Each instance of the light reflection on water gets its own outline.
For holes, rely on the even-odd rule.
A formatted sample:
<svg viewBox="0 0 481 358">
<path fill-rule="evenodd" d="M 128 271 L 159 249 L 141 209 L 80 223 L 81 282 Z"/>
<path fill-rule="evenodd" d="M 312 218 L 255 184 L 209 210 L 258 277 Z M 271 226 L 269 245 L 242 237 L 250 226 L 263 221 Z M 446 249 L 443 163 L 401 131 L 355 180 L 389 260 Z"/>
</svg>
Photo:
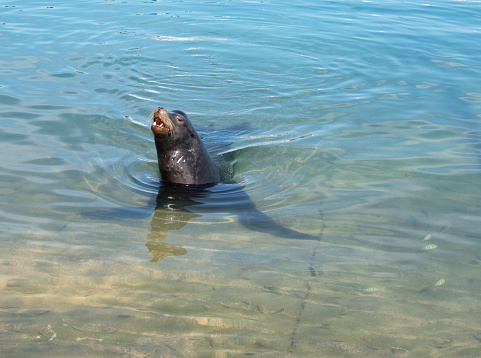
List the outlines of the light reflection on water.
<svg viewBox="0 0 481 358">
<path fill-rule="evenodd" d="M 2 143 L 0 181 L 0 228 L 4 249 L 0 255 L 0 339 L 3 356 L 114 356 L 236 356 L 249 354 L 280 356 L 477 356 L 481 334 L 476 313 L 479 309 L 481 250 L 479 241 L 480 95 L 472 79 L 480 77 L 473 3 L 444 1 L 432 7 L 414 4 L 333 2 L 318 3 L 246 2 L 211 3 L 94 1 L 60 6 L 15 1 L 3 6 L 0 35 L 7 45 L 0 59 L 0 139 Z M 180 201 L 180 211 L 162 211 L 156 201 L 159 191 L 156 153 L 146 119 L 158 105 L 187 112 L 222 169 L 225 183 Z M 250 203 L 284 229 L 285 236 L 248 229 L 243 225 L 254 211 Z"/>
</svg>

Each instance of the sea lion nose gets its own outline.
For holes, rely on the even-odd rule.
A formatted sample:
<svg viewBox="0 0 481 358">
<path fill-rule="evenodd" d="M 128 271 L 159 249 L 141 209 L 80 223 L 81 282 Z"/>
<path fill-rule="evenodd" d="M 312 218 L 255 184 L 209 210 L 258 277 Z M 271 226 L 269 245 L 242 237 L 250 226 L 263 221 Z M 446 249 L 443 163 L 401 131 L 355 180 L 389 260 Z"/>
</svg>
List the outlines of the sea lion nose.
<svg viewBox="0 0 481 358">
<path fill-rule="evenodd" d="M 156 111 L 158 114 L 162 116 L 163 114 L 168 113 L 167 110 L 162 107 L 158 107 Z"/>
</svg>

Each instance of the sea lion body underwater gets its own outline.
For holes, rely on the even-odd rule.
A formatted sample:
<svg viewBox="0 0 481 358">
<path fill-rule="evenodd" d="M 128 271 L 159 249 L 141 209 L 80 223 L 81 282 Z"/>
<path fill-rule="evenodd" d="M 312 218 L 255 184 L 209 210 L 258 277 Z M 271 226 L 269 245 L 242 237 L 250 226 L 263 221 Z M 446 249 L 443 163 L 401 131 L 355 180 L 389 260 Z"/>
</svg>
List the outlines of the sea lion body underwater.
<svg viewBox="0 0 481 358">
<path fill-rule="evenodd" d="M 160 173 L 162 181 L 156 200 L 156 213 L 154 217 L 166 210 L 190 212 L 189 207 L 200 205 L 211 194 L 208 188 L 220 183 L 219 172 L 191 122 L 184 112 L 177 110 L 170 112 L 159 106 L 151 115 L 153 122 L 151 129 L 154 135 Z M 253 202 L 243 190 L 238 187 L 229 203 L 229 209 L 237 215 L 241 224 L 252 230 L 290 239 L 317 240 L 320 238 L 292 230 L 279 225 L 268 216 L 257 210 Z M 164 218 L 163 222 L 169 221 Z M 188 223 L 185 221 L 182 226 Z"/>
</svg>

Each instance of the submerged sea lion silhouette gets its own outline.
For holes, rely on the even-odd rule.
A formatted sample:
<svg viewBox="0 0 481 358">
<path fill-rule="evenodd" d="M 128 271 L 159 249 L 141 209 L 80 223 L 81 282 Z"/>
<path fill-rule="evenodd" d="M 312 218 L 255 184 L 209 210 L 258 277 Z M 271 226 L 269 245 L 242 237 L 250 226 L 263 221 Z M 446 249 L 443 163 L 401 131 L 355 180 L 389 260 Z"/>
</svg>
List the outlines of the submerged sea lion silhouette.
<svg viewBox="0 0 481 358">
<path fill-rule="evenodd" d="M 320 238 L 295 231 L 278 225 L 268 216 L 257 210 L 252 202 L 240 185 L 219 184 L 220 180 L 219 172 L 192 123 L 184 112 L 177 110 L 169 112 L 159 106 L 151 115 L 153 122 L 151 129 L 154 135 L 161 178 L 161 182 L 156 200 L 156 209 L 151 224 L 152 229 L 148 237 L 149 241 L 146 245 L 154 257 L 153 261 L 157 261 L 167 256 L 186 254 L 186 250 L 180 246 L 167 244 L 162 242 L 169 230 L 177 230 L 185 226 L 190 219 L 201 216 L 205 213 L 218 210 L 220 202 L 224 199 L 223 191 L 228 193 L 228 209 L 237 215 L 240 223 L 252 230 L 290 239 L 320 240 Z M 189 208 L 194 209 L 197 213 L 192 212 Z"/>
</svg>

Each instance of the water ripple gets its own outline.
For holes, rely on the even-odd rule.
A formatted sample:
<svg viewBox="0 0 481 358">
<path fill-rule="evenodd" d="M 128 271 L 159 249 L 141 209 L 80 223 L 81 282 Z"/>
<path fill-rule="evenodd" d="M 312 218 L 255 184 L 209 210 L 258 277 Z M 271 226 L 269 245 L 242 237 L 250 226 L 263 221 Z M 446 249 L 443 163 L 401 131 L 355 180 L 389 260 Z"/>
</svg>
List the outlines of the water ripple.
<svg viewBox="0 0 481 358">
<path fill-rule="evenodd" d="M 89 355 L 126 353 L 139 356 L 192 352 L 211 356 L 212 350 L 292 355 L 359 356 L 386 356 L 410 351 L 414 355 L 477 356 L 480 325 L 471 313 L 479 309 L 480 279 L 479 217 L 481 156 L 480 91 L 479 11 L 475 1 L 441 0 L 435 3 L 383 1 L 213 1 L 110 1 L 92 0 L 51 5 L 25 0 L 13 0 L 2 6 L 0 36 L 4 44 L 0 61 L 0 198 L 0 227 L 3 249 L 0 259 L 3 316 L 2 349 L 6 355 L 36 354 L 42 342 L 52 342 L 60 355 Z M 186 111 L 221 169 L 223 182 L 201 194 L 182 211 L 162 208 L 154 202 L 160 191 L 156 152 L 147 118 L 156 106 Z M 278 226 L 310 234 L 312 240 L 294 240 L 245 228 L 234 214 L 255 208 Z M 122 213 L 116 218 L 92 219 L 82 214 L 96 211 Z M 45 355 L 52 353 L 51 345 L 42 345 Z"/>
</svg>

